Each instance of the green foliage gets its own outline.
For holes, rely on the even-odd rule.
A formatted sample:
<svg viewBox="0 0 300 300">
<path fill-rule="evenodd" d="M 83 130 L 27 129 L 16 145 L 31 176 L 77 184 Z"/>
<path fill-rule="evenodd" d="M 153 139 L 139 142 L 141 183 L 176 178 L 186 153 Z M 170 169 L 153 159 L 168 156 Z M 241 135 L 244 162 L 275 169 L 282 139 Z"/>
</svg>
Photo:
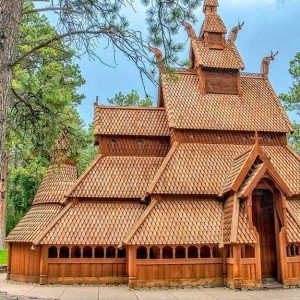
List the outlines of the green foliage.
<svg viewBox="0 0 300 300">
<path fill-rule="evenodd" d="M 54 142 L 62 130 L 66 130 L 70 137 L 70 157 L 79 160 L 80 172 L 93 159 L 94 151 L 91 136 L 91 131 L 87 132 L 76 108 L 84 97 L 78 93 L 78 89 L 84 82 L 78 66 L 73 63 L 74 57 L 74 51 L 60 42 L 55 42 L 48 47 L 40 49 L 31 56 L 26 57 L 21 63 L 14 68 L 13 92 L 15 97 L 9 115 L 6 145 L 9 161 L 9 170 L 7 196 L 7 233 L 13 228 L 28 210 L 43 176 L 49 165 Z M 28 14 L 23 17 L 20 28 L 20 38 L 18 46 L 18 55 L 21 55 L 39 44 L 41 39 L 49 39 L 57 34 L 46 18 L 37 14 Z M 82 158 L 80 154 L 82 149 L 84 149 Z M 29 8 L 33 8 L 33 4 L 29 4 Z"/>
<path fill-rule="evenodd" d="M 7 250 L 3 249 L 4 250 L 0 250 L 0 264 L 3 265 L 7 265 L 7 260 L 8 254 Z"/>
<path fill-rule="evenodd" d="M 285 105 L 286 109 L 290 111 L 295 111 L 298 115 L 300 119 L 300 52 L 298 53 L 297 53 L 295 57 L 290 63 L 290 67 L 289 71 L 294 81 L 292 86 L 287 94 L 281 94 L 280 96 Z M 293 134 L 289 136 L 289 141 L 291 145 L 294 149 L 300 153 L 300 123 L 299 121 L 294 123 L 294 126 L 295 130 Z"/>
<path fill-rule="evenodd" d="M 131 92 L 125 95 L 121 93 L 121 92 L 115 95 L 114 98 L 108 99 L 106 100 L 110 103 L 108 104 L 119 106 L 133 106 L 148 107 L 152 106 L 152 98 L 149 96 L 143 99 L 138 95 L 137 91 L 132 90 Z"/>
</svg>

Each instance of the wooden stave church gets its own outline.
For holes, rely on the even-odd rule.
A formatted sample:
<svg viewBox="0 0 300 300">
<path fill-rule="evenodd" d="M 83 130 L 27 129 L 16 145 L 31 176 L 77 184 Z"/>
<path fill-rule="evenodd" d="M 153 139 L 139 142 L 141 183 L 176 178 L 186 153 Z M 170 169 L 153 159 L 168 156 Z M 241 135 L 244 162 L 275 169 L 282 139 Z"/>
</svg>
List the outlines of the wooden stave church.
<svg viewBox="0 0 300 300">
<path fill-rule="evenodd" d="M 263 58 L 261 74 L 241 73 L 244 66 L 235 44 L 240 25 L 233 28 L 227 41 L 226 28 L 218 13 L 218 0 L 205 0 L 203 10 L 206 15 L 198 38 L 190 24 L 184 24 L 191 42 L 190 58 L 193 64 L 189 70 L 178 70 L 175 76 L 165 71 L 160 50 L 154 49 L 161 73 L 157 108 L 109 107 L 95 105 L 94 125 L 95 144 L 99 146 L 99 155 L 89 168 L 78 178 L 75 164 L 67 158 L 67 143 L 63 137 L 57 141 L 52 161 L 33 202 L 32 208 L 8 236 L 9 253 L 7 277 L 13 280 L 46 283 L 128 283 L 129 287 L 195 285 L 227 286 L 232 288 L 261 287 L 265 279 L 272 277 L 285 286 L 300 284 L 300 158 L 287 144 L 287 135 L 293 128 L 268 80 L 269 64 L 273 56 Z"/>
</svg>

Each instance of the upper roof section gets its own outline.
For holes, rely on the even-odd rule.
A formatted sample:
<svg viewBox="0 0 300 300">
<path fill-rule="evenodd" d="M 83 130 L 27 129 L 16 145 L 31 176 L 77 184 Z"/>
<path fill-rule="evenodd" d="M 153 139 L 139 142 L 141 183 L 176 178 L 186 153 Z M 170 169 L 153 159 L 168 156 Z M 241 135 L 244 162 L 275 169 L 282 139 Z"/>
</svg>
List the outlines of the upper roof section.
<svg viewBox="0 0 300 300">
<path fill-rule="evenodd" d="M 63 164 L 57 165 L 59 164 L 55 164 L 50 166 L 45 175 L 42 181 L 33 201 L 33 205 L 37 204 L 54 203 L 63 203 L 65 196 L 66 192 L 72 187 L 77 178 L 77 169 L 75 165 Z"/>
<path fill-rule="evenodd" d="M 165 108 L 155 108 L 133 107 L 112 107 L 95 105 L 94 125 L 95 135 L 107 135 L 140 136 L 147 136 L 164 137 L 170 135 Z"/>
<path fill-rule="evenodd" d="M 162 90 L 170 127 L 178 129 L 227 130 L 246 131 L 277 132 L 290 132 L 293 128 L 279 100 L 268 81 L 260 76 L 241 76 L 241 95 L 227 94 L 218 94 L 212 93 L 202 94 L 200 90 L 200 76 L 195 72 L 192 71 L 179 73 L 178 79 L 174 80 L 169 74 L 162 74 L 161 81 Z"/>
</svg>

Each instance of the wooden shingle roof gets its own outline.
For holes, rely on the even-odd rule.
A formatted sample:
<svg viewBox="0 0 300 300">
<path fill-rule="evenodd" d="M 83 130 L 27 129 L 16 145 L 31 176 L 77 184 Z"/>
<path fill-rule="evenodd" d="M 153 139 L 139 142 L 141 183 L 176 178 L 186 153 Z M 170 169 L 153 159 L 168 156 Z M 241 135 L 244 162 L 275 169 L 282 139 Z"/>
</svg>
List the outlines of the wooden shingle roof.
<svg viewBox="0 0 300 300">
<path fill-rule="evenodd" d="M 268 81 L 263 79 L 262 77 L 242 76 L 241 81 L 242 96 L 236 95 L 207 94 L 203 96 L 200 92 L 199 83 L 199 76 L 191 72 L 181 72 L 176 80 L 168 74 L 162 74 L 162 88 L 170 127 L 181 129 L 200 129 L 223 130 L 246 131 L 279 132 L 289 132 L 293 129 L 281 104 L 270 85 Z"/>
<path fill-rule="evenodd" d="M 75 165 L 63 164 L 58 165 L 54 164 L 49 167 L 42 181 L 33 201 L 33 205 L 37 204 L 46 203 L 63 203 L 65 199 L 65 195 L 68 190 L 72 187 L 77 178 L 77 170 Z"/>
<path fill-rule="evenodd" d="M 154 108 L 132 107 L 112 107 L 95 105 L 94 126 L 95 134 L 106 135 L 114 135 L 137 136 L 158 136 L 162 137 L 170 135 L 165 108 Z"/>
<path fill-rule="evenodd" d="M 215 49 L 211 49 L 205 46 L 204 41 L 192 40 L 192 48 L 194 52 L 196 63 L 196 65 L 200 65 L 204 67 L 211 68 L 235 69 L 244 69 L 245 66 L 239 53 L 233 43 L 226 42 L 225 48 L 221 50 Z"/>
<path fill-rule="evenodd" d="M 219 195 L 223 190 L 224 184 L 226 181 L 235 157 L 244 152 L 250 146 L 241 145 L 219 144 L 179 144 L 176 148 L 171 156 L 166 158 L 168 162 L 164 164 L 159 176 L 150 184 L 147 193 L 150 194 L 191 194 L 198 195 L 202 194 L 207 195 Z M 291 153 L 287 147 L 281 146 L 262 146 L 263 151 L 270 157 L 272 165 L 276 170 L 289 189 L 294 194 L 300 194 L 300 161 L 296 154 Z"/>
<path fill-rule="evenodd" d="M 134 227 L 125 239 L 124 244 L 140 245 L 189 244 L 199 244 L 203 243 L 220 244 L 222 240 L 222 203 L 216 200 L 208 199 L 194 200 L 196 199 L 172 200 L 164 200 L 162 199 L 152 205 L 150 204 L 144 214 L 138 222 L 139 227 Z"/>
<path fill-rule="evenodd" d="M 68 194 L 69 197 L 100 198 L 141 198 L 145 193 L 148 185 L 151 181 L 159 167 L 163 161 L 163 157 L 148 157 L 104 156 L 100 155 L 94 162 L 90 168 L 79 178 L 72 189 Z"/>
<path fill-rule="evenodd" d="M 67 244 L 110 245 L 116 245 L 122 242 L 128 232 L 146 208 L 146 206 L 138 202 L 116 202 L 81 202 L 69 207 L 68 211 L 52 226 L 49 231 L 45 232 L 40 241 L 35 242 L 39 244 Z"/>
<path fill-rule="evenodd" d="M 223 22 L 220 16 L 216 14 L 209 14 L 208 16 L 207 14 L 202 25 L 200 36 L 202 36 L 204 32 L 221 33 L 227 33 L 227 31 L 226 27 Z"/>
<path fill-rule="evenodd" d="M 59 204 L 39 204 L 33 206 L 22 219 L 19 223 L 9 234 L 6 239 L 7 242 L 33 242 L 33 241 L 59 213 L 62 210 L 63 206 Z"/>
</svg>

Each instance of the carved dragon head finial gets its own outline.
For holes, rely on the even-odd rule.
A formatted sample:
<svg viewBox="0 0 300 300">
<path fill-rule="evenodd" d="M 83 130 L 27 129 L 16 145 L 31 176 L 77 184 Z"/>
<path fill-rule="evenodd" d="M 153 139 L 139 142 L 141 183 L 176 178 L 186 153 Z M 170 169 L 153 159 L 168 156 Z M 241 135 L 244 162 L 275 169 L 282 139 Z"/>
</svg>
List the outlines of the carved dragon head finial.
<svg viewBox="0 0 300 300">
<path fill-rule="evenodd" d="M 261 71 L 262 74 L 264 79 L 267 79 L 268 77 L 269 72 L 269 68 L 270 62 L 274 60 L 275 58 L 279 53 L 278 51 L 274 53 L 272 52 L 274 51 L 271 51 L 270 55 L 263 58 L 262 62 Z"/>
<path fill-rule="evenodd" d="M 149 47 L 149 49 L 153 54 L 154 52 L 155 58 L 156 56 L 157 65 L 160 70 L 164 69 L 163 60 L 163 56 L 161 50 L 158 48 L 153 47 Z"/>
<path fill-rule="evenodd" d="M 192 40 L 196 40 L 196 37 L 195 32 L 191 24 L 187 22 L 183 21 L 181 23 L 184 27 L 187 32 L 190 39 Z"/>
<path fill-rule="evenodd" d="M 232 44 L 233 43 L 236 41 L 238 33 L 243 27 L 245 23 L 245 22 L 240 23 L 240 21 L 239 21 L 237 26 L 233 27 L 230 34 L 229 40 Z"/>
</svg>

